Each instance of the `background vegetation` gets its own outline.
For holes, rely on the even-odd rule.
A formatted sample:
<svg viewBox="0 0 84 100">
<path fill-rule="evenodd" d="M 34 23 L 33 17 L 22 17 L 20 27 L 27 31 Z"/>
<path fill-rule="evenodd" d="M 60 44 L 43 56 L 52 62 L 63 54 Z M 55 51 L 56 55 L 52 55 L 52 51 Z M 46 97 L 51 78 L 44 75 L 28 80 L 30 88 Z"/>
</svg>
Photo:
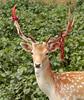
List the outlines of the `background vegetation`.
<svg viewBox="0 0 84 100">
<path fill-rule="evenodd" d="M 11 11 L 12 6 L 13 8 L 14 2 L 8 2 L 4 5 L 0 0 L 0 100 L 48 100 L 40 90 L 38 87 L 35 77 L 34 73 L 33 64 L 32 60 L 31 55 L 22 50 L 21 46 L 20 45 L 21 40 L 17 34 L 16 35 L 16 30 L 11 20 L 10 21 Z M 20 20 L 20 24 L 24 32 L 27 35 L 31 33 L 38 41 L 43 41 L 47 39 L 50 35 L 54 36 L 58 34 L 59 34 L 60 31 L 65 30 L 68 17 L 67 18 L 67 14 L 69 6 L 47 5 L 40 3 L 31 3 L 27 0 L 16 0 L 15 3 L 17 3 L 17 15 L 19 16 Z M 75 22 L 73 30 L 69 35 L 66 40 L 65 43 L 65 62 L 60 62 L 59 57 L 59 51 L 56 51 L 56 52 L 49 55 L 54 70 L 60 72 L 67 71 L 71 71 L 71 70 L 75 71 L 80 70 L 80 71 L 84 70 L 84 4 L 83 0 L 79 0 L 77 3 L 77 5 L 74 9 L 74 11 L 72 8 L 74 19 L 75 17 Z"/>
<path fill-rule="evenodd" d="M 29 0 L 32 2 L 38 2 L 50 5 L 58 4 L 62 4 L 66 5 L 67 3 L 71 3 L 72 5 L 76 5 L 77 0 Z"/>
</svg>

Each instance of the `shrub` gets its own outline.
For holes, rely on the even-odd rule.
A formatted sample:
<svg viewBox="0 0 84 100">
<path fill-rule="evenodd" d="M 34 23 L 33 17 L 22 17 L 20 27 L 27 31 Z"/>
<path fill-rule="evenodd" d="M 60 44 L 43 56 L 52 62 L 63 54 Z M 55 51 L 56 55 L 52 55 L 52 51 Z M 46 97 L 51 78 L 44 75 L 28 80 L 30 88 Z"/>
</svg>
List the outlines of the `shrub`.
<svg viewBox="0 0 84 100">
<path fill-rule="evenodd" d="M 16 30 L 13 24 L 9 18 L 10 18 L 11 14 L 11 8 L 13 7 L 13 3 L 9 2 L 6 3 L 6 5 L 0 3 L 0 50 L 0 100 L 48 100 L 40 90 L 37 85 L 37 84 L 34 73 L 32 58 L 31 58 L 30 54 L 29 54 L 22 50 L 22 49 L 19 44 L 22 41 L 16 33 Z M 17 0 L 17 14 L 20 18 L 20 23 L 22 28 L 26 34 L 27 36 L 30 32 L 38 41 L 43 41 L 47 39 L 50 35 L 54 36 L 58 34 L 61 30 L 65 30 L 66 25 L 67 21 L 67 6 L 50 6 L 37 3 L 31 3 L 27 1 L 29 0 L 24 0 L 24 2 L 20 0 Z M 63 63 L 62 64 L 59 60 L 59 53 L 58 51 L 50 55 L 51 60 L 53 67 L 53 69 L 60 72 L 61 71 L 80 70 L 84 70 L 84 3 L 81 3 L 83 4 L 77 6 L 75 10 L 73 11 L 73 15 L 75 18 L 75 24 L 72 32 L 70 33 L 65 42 L 65 62 Z"/>
</svg>

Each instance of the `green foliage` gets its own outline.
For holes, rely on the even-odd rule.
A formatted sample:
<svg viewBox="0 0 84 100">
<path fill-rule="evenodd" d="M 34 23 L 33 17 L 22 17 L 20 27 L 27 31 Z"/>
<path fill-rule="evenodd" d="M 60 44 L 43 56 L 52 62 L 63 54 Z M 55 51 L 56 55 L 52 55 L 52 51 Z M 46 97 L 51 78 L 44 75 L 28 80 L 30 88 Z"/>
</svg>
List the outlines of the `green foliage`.
<svg viewBox="0 0 84 100">
<path fill-rule="evenodd" d="M 9 2 L 8 1 L 6 5 L 3 5 L 0 1 L 0 100 L 48 100 L 40 90 L 38 87 L 35 77 L 34 72 L 32 59 L 30 55 L 24 51 L 22 49 L 19 44 L 20 44 L 21 40 L 17 34 L 16 35 L 16 30 L 13 24 L 10 19 L 11 13 L 11 8 L 13 7 L 13 3 Z M 27 33 L 26 35 L 30 34 L 30 33 L 39 41 L 43 41 L 47 39 L 49 35 L 53 36 L 57 35 L 60 31 L 65 30 L 66 25 L 67 21 L 67 14 L 68 10 L 66 9 L 69 7 L 59 6 L 50 6 L 36 3 L 32 4 L 27 1 L 29 0 L 24 0 L 24 2 L 20 0 L 17 0 L 17 2 L 15 1 L 17 4 L 17 14 L 20 18 L 20 24 L 25 33 Z M 60 71 L 81 70 L 81 71 L 84 70 L 84 3 L 79 3 L 78 5 L 73 12 L 73 16 L 75 17 L 75 24 L 72 32 L 70 33 L 65 42 L 65 62 L 60 62 L 59 59 L 59 51 L 57 51 L 54 53 L 50 55 L 51 60 L 53 67 L 53 69 L 60 72 Z"/>
</svg>

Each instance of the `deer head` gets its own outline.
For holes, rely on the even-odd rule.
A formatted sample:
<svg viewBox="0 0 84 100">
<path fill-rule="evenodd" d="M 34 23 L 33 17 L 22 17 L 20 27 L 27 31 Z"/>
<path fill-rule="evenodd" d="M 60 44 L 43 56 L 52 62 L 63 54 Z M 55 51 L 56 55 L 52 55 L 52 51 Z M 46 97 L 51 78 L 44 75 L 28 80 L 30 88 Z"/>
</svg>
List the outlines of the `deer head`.
<svg viewBox="0 0 84 100">
<path fill-rule="evenodd" d="M 25 40 L 24 41 L 20 43 L 20 44 L 24 50 L 32 54 L 32 56 L 34 63 L 34 67 L 39 68 L 45 65 L 49 62 L 48 59 L 47 53 L 48 55 L 48 53 L 56 51 L 56 49 L 60 49 L 61 53 L 61 59 L 64 59 L 64 42 L 65 38 L 69 32 L 71 32 L 73 26 L 74 20 L 72 19 L 68 21 L 68 25 L 67 26 L 66 31 L 60 33 L 60 35 L 58 37 L 54 36 L 56 37 L 51 37 L 46 41 L 42 43 L 37 42 L 32 36 L 25 36 L 21 30 L 20 26 L 18 22 L 18 17 L 16 15 L 16 4 L 12 9 L 12 19 L 17 30 L 18 35 L 23 39 L 21 40 Z"/>
</svg>

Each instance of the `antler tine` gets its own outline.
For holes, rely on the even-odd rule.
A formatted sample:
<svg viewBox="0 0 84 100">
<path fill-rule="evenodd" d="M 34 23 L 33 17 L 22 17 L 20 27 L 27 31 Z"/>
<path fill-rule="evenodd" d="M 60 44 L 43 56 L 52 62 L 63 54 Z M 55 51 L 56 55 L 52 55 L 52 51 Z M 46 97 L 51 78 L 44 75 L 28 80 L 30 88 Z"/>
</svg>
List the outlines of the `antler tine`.
<svg viewBox="0 0 84 100">
<path fill-rule="evenodd" d="M 31 42 L 32 40 L 35 44 L 36 41 L 33 36 L 30 35 L 26 37 L 31 39 Z"/>
<path fill-rule="evenodd" d="M 61 35 L 62 37 L 66 37 L 68 34 L 69 33 L 71 32 L 74 24 L 74 19 L 72 19 L 68 21 L 68 25 L 67 26 L 66 31 L 62 32 Z"/>
<path fill-rule="evenodd" d="M 24 41 L 33 43 L 36 42 L 32 36 L 28 36 L 26 37 L 21 30 L 20 26 L 18 22 L 18 17 L 16 15 L 16 5 L 14 5 L 14 7 L 12 9 L 12 19 L 17 30 L 18 35 L 24 40 Z"/>
<path fill-rule="evenodd" d="M 67 33 L 70 33 L 72 30 L 74 23 L 74 18 L 72 16 L 70 8 L 68 14 L 69 17 L 68 24 L 66 28 L 66 31 L 62 32 L 62 36 L 65 37 L 69 34 Z"/>
<path fill-rule="evenodd" d="M 67 30 L 66 28 L 67 33 L 71 32 L 72 28 L 74 24 L 74 19 L 70 20 L 68 22 Z"/>
<path fill-rule="evenodd" d="M 52 37 L 51 35 L 49 36 L 48 36 L 47 40 L 45 41 L 47 44 Z"/>
</svg>

